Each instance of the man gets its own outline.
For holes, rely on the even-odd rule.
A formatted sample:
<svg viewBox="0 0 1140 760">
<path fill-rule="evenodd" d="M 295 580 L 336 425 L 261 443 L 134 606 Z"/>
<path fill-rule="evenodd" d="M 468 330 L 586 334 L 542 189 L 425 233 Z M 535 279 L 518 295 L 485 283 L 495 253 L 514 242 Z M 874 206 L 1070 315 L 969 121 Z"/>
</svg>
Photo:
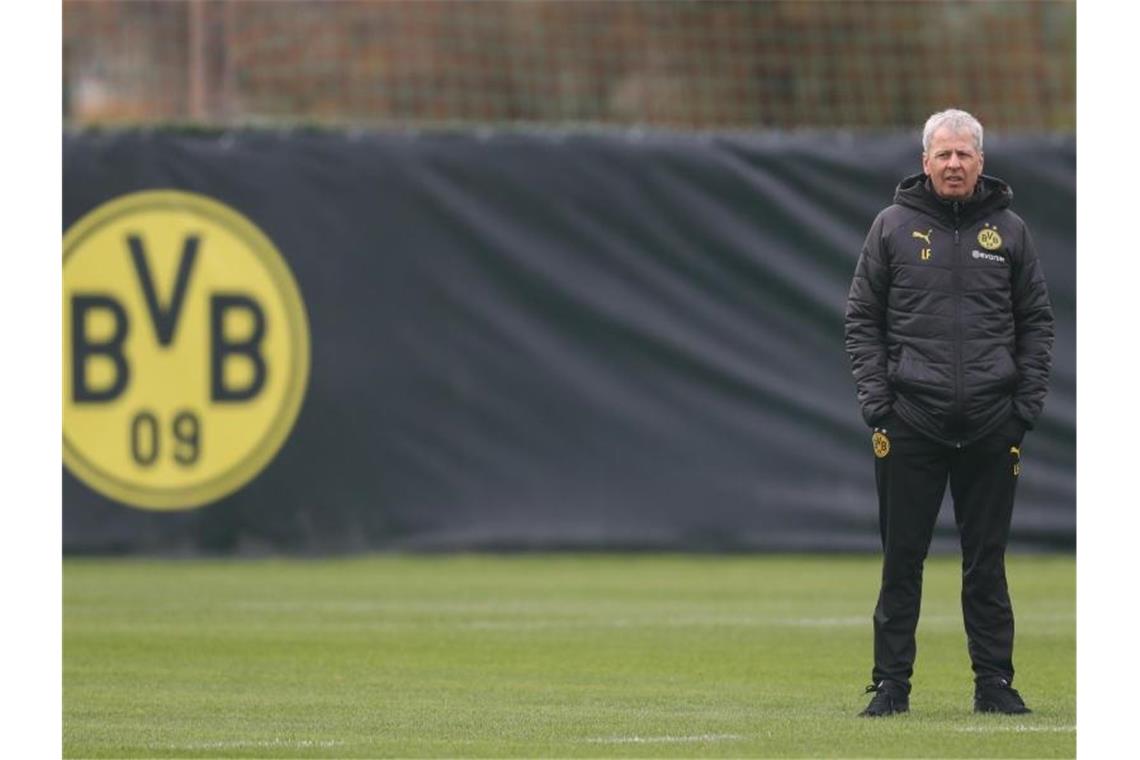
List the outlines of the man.
<svg viewBox="0 0 1140 760">
<path fill-rule="evenodd" d="M 975 681 L 974 711 L 1012 714 L 1030 712 L 1012 684 L 1014 623 L 1004 565 L 1023 437 L 1041 413 L 1049 377 L 1053 339 L 1053 317 L 1043 274 L 1025 222 L 1009 209 L 1013 193 L 1004 181 L 983 174 L 983 127 L 972 115 L 958 109 L 931 115 L 923 131 L 922 173 L 901 180 L 892 204 L 874 219 L 857 265 L 847 304 L 845 339 L 864 420 L 872 429 L 881 540 L 884 554 L 881 588 L 874 616 L 873 698 L 861 716 L 885 716 L 908 710 L 924 562 L 945 488 L 949 481 L 963 557 L 962 608 Z"/>
</svg>

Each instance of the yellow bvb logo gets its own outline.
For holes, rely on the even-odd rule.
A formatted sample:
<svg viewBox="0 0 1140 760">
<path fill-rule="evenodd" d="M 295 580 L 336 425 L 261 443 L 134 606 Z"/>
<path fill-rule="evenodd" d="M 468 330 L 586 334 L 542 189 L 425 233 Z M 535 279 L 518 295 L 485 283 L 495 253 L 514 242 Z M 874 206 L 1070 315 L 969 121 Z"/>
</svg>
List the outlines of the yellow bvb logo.
<svg viewBox="0 0 1140 760">
<path fill-rule="evenodd" d="M 879 431 L 875 431 L 872 438 L 874 453 L 877 458 L 884 458 L 889 454 L 890 448 L 890 443 L 888 438 L 884 432 Z"/>
<path fill-rule="evenodd" d="M 991 227 L 987 224 L 979 233 L 977 238 L 980 245 L 987 250 L 993 251 L 1001 247 L 1003 241 L 1000 235 L 996 229 Z"/>
<path fill-rule="evenodd" d="M 66 231 L 63 243 L 64 370 L 63 429 L 64 464 L 75 476 L 100 493 L 132 506 L 156 510 L 187 509 L 215 501 L 243 487 L 271 461 L 294 426 L 307 386 L 310 356 L 309 329 L 303 301 L 289 268 L 271 240 L 246 217 L 208 197 L 180 191 L 147 191 L 122 196 L 94 209 Z"/>
</svg>

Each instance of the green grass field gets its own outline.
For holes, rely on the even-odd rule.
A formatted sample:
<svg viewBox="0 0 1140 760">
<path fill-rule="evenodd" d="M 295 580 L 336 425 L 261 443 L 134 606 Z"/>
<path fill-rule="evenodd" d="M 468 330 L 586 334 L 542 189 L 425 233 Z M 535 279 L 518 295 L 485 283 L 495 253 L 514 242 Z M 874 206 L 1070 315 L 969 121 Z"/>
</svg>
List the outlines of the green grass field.
<svg viewBox="0 0 1140 760">
<path fill-rule="evenodd" d="M 68 757 L 535 757 L 539 756 L 1020 757 L 1075 756 L 1075 565 L 1072 557 L 1013 556 L 1007 563 L 1017 619 L 1017 686 L 1035 713 L 1027 716 L 975 716 L 971 711 L 972 684 L 958 602 L 958 561 L 950 557 L 929 560 L 911 714 L 874 721 L 857 718 L 869 680 L 871 624 L 879 567 L 875 557 L 588 555 L 467 556 L 463 555 L 312 560 L 218 561 L 67 560 L 64 564 L 64 754 Z"/>
</svg>

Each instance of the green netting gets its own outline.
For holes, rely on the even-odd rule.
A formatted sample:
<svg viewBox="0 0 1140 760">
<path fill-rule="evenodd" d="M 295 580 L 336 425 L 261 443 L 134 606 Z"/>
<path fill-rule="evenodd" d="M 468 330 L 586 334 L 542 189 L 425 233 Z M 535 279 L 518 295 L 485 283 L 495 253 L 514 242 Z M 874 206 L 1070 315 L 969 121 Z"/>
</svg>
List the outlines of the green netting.
<svg viewBox="0 0 1140 760">
<path fill-rule="evenodd" d="M 972 110 L 987 126 L 1003 130 L 1068 131 L 1075 130 L 1075 2 L 565 2 L 258 2 L 227 0 L 153 2 L 95 1 L 63 3 L 65 120 L 69 125 L 186 122 L 223 126 L 250 124 L 321 124 L 359 126 L 458 124 L 585 124 L 709 129 L 913 127 L 933 111 L 952 105 Z"/>
</svg>

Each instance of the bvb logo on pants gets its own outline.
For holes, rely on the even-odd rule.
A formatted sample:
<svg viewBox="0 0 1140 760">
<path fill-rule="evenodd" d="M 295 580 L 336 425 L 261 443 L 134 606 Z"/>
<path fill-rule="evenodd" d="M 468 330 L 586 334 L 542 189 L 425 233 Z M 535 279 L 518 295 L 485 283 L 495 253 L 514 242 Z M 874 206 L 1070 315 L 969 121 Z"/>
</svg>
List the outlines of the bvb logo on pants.
<svg viewBox="0 0 1140 760">
<path fill-rule="evenodd" d="M 890 442 L 884 431 L 877 430 L 873 433 L 872 440 L 874 452 L 877 458 L 884 458 L 889 454 L 890 448 Z"/>
<path fill-rule="evenodd" d="M 252 222 L 230 208 L 203 196 L 179 191 L 149 191 L 122 196 L 91 211 L 66 231 L 63 248 L 64 312 L 64 463 L 74 475 L 101 494 L 135 507 L 159 510 L 185 509 L 216 501 L 245 485 L 271 461 L 293 427 L 305 393 L 309 369 L 309 330 L 302 298 L 289 268 L 271 241 Z"/>
</svg>

